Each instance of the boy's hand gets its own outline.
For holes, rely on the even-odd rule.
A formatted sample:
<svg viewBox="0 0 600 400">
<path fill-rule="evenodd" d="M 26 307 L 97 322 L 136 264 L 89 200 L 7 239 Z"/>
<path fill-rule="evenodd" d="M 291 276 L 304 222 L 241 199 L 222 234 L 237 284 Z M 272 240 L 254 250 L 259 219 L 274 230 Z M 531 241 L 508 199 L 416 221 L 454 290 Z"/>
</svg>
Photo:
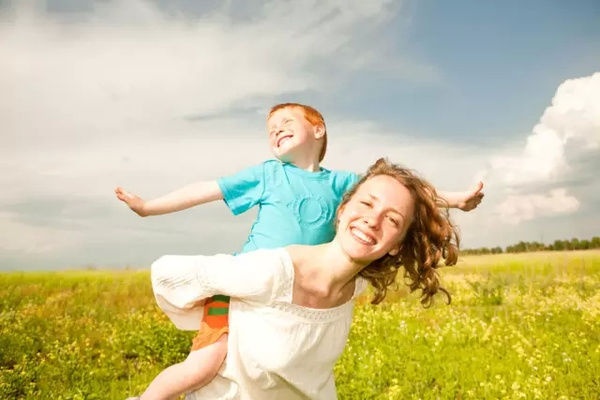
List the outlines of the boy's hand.
<svg viewBox="0 0 600 400">
<path fill-rule="evenodd" d="M 479 181 L 471 190 L 465 192 L 459 193 L 456 199 L 456 207 L 464 211 L 468 211 L 472 210 L 477 207 L 484 197 L 484 193 L 482 192 L 483 186 L 483 182 Z"/>
<path fill-rule="evenodd" d="M 116 187 L 115 192 L 117 198 L 125 203 L 136 213 L 141 216 L 145 216 L 144 210 L 144 200 L 138 196 L 126 191 L 121 187 Z"/>
</svg>

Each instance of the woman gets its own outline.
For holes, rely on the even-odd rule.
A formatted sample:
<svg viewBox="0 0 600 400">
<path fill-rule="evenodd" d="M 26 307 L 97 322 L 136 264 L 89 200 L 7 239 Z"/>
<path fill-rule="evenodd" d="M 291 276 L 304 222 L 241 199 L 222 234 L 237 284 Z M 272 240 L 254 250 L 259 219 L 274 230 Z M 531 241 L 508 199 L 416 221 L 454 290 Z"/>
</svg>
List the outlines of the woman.
<svg viewBox="0 0 600 400">
<path fill-rule="evenodd" d="M 442 257 L 448 265 L 456 263 L 458 237 L 446 214 L 441 214 L 436 204 L 436 193 L 433 187 L 410 171 L 380 159 L 369 170 L 359 183 L 346 194 L 338 210 L 336 236 L 332 242 L 315 246 L 293 246 L 271 250 L 260 250 L 235 256 L 227 255 L 205 256 L 163 256 L 152 265 L 152 282 L 158 304 L 180 329 L 197 329 L 202 312 L 202 301 L 216 293 L 231 295 L 229 349 L 226 360 L 217 377 L 207 385 L 189 395 L 187 399 L 337 399 L 332 368 L 344 349 L 351 323 L 354 301 L 369 281 L 374 288 L 374 305 L 382 301 L 389 286 L 394 283 L 399 267 L 403 266 L 405 280 L 412 290 L 422 289 L 422 303 L 428 306 L 440 286 L 435 268 Z"/>
</svg>

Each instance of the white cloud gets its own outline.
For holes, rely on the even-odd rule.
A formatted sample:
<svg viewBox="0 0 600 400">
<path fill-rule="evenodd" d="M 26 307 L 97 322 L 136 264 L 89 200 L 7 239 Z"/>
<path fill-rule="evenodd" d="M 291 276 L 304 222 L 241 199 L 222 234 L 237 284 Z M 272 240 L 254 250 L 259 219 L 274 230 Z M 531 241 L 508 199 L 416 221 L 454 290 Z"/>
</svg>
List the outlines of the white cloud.
<svg viewBox="0 0 600 400">
<path fill-rule="evenodd" d="M 600 145 L 600 72 L 587 77 L 567 80 L 559 86 L 550 106 L 546 110 L 527 138 L 525 147 L 521 150 L 509 150 L 517 155 L 496 155 L 492 157 L 490 170 L 487 174 L 492 183 L 498 183 L 507 197 L 494 209 L 501 221 L 512 224 L 540 217 L 574 213 L 579 209 L 579 200 L 566 188 L 561 186 L 565 181 L 579 178 L 583 172 L 577 170 L 578 162 L 598 152 Z M 538 192 L 540 188 L 552 188 L 548 193 Z"/>
<path fill-rule="evenodd" d="M 496 210 L 499 214 L 500 219 L 510 224 L 515 224 L 541 217 L 572 213 L 578 210 L 580 205 L 579 201 L 574 197 L 568 194 L 565 188 L 551 189 L 547 194 L 513 195 L 508 196 L 502 203 L 497 206 Z"/>
<path fill-rule="evenodd" d="M 123 136 L 135 136 L 141 141 L 152 133 L 172 131 L 174 121 L 189 115 L 218 113 L 240 104 L 252 106 L 256 98 L 309 90 L 331 85 L 337 75 L 312 73 L 315 66 L 332 71 L 343 65 L 361 61 L 368 46 L 352 43 L 355 26 L 376 26 L 390 16 L 384 1 L 346 6 L 338 1 L 315 2 L 314 7 L 292 2 L 265 4 L 259 12 L 260 18 L 237 21 L 215 12 L 201 19 L 190 19 L 181 14 L 171 15 L 162 14 L 149 3 L 139 1 L 98 4 L 94 16 L 83 21 L 66 23 L 40 14 L 18 15 L 16 19 L 0 26 L 0 87 L 5 95 L 0 98 L 0 116 L 6 129 L 3 138 L 12 149 L 30 145 L 33 140 L 51 148 L 100 142 Z M 350 55 L 340 49 L 344 47 L 354 48 Z"/>
<path fill-rule="evenodd" d="M 552 105 L 546 109 L 539 122 L 533 129 L 532 134 L 527 137 L 526 144 L 520 155 L 498 156 L 491 161 L 492 167 L 499 178 L 509 186 L 520 185 L 548 180 L 554 181 L 568 173 L 570 168 L 569 159 L 584 153 L 597 151 L 600 146 L 600 72 L 591 76 L 575 79 L 569 79 L 560 85 L 552 101 Z"/>
</svg>

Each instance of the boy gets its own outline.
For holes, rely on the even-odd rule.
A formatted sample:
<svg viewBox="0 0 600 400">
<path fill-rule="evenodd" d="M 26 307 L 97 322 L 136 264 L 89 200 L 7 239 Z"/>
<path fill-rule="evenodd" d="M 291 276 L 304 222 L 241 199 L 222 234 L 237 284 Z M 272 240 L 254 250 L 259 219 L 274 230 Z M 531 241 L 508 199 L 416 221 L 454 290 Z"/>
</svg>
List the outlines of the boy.
<svg viewBox="0 0 600 400">
<path fill-rule="evenodd" d="M 285 103 L 274 106 L 268 114 L 267 125 L 270 147 L 277 160 L 269 160 L 231 176 L 212 181 L 195 183 L 156 199 L 147 202 L 119 187 L 115 191 L 118 198 L 123 201 L 140 216 L 157 215 L 178 211 L 212 201 L 223 199 L 235 216 L 258 204 L 259 212 L 241 252 L 264 248 L 273 248 L 293 244 L 319 244 L 327 242 L 333 238 L 335 213 L 344 193 L 358 181 L 358 175 L 348 172 L 327 170 L 320 166 L 326 151 L 327 139 L 325 122 L 321 114 L 312 107 L 296 103 Z M 228 297 L 217 296 L 205 304 L 200 328 L 194 340 L 191 352 L 184 362 L 169 367 L 160 373 L 141 396 L 142 400 L 175 398 L 181 394 L 205 385 L 215 377 L 227 353 L 227 315 Z M 453 207 L 468 211 L 476 207 L 483 197 L 481 182 L 472 191 L 440 194 L 440 205 Z"/>
</svg>

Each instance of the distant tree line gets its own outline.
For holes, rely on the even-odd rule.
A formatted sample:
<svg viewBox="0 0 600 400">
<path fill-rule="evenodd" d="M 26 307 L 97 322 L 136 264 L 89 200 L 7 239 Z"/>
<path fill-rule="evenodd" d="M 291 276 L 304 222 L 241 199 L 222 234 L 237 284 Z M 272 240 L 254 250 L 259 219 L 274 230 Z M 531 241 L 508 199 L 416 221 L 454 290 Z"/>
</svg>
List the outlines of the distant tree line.
<svg viewBox="0 0 600 400">
<path fill-rule="evenodd" d="M 556 240 L 550 244 L 546 244 L 534 241 L 535 242 L 527 242 L 521 241 L 516 244 L 508 246 L 504 249 L 498 246 L 490 248 L 485 247 L 474 249 L 461 249 L 461 254 L 490 254 L 513 253 L 531 252 L 538 251 L 552 251 L 575 250 L 597 249 L 600 248 L 600 237 L 594 236 L 590 240 L 586 239 L 582 240 L 573 237 L 571 240 Z"/>
</svg>

